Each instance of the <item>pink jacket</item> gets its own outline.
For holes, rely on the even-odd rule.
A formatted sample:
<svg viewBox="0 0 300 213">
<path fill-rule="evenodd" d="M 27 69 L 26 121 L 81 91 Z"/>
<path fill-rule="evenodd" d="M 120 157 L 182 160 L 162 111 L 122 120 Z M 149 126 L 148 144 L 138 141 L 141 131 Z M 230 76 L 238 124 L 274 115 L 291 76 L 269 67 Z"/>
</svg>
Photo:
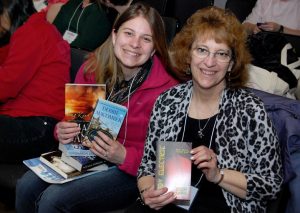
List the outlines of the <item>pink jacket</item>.
<svg viewBox="0 0 300 213">
<path fill-rule="evenodd" d="M 172 77 L 167 73 L 164 67 L 160 61 L 158 57 L 154 56 L 153 61 L 152 68 L 148 77 L 144 83 L 139 87 L 131 97 L 129 102 L 127 132 L 126 140 L 124 145 L 127 152 L 126 157 L 123 164 L 119 165 L 119 169 L 131 175 L 136 176 L 137 174 L 137 170 L 140 164 L 143 153 L 147 130 L 151 112 L 155 101 L 158 96 L 164 91 L 177 84 L 178 82 Z M 77 83 L 96 83 L 94 79 L 90 78 L 88 79 L 84 78 L 83 73 L 84 64 L 78 72 L 75 81 Z M 117 139 L 121 143 L 123 142 L 125 135 L 125 127 L 126 121 L 124 121 Z M 123 104 L 127 108 L 127 102 Z"/>
</svg>

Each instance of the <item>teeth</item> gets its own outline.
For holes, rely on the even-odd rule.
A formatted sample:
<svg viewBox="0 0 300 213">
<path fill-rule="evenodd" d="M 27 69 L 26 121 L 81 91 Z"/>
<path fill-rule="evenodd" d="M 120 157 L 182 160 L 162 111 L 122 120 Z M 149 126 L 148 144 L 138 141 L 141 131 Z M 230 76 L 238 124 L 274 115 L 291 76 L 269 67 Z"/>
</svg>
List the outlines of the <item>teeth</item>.
<svg viewBox="0 0 300 213">
<path fill-rule="evenodd" d="M 125 50 L 126 53 L 131 55 L 134 56 L 138 56 L 140 54 L 127 50 Z"/>
<path fill-rule="evenodd" d="M 212 71 L 206 71 L 202 70 L 202 72 L 206 75 L 212 75 L 216 73 Z"/>
</svg>

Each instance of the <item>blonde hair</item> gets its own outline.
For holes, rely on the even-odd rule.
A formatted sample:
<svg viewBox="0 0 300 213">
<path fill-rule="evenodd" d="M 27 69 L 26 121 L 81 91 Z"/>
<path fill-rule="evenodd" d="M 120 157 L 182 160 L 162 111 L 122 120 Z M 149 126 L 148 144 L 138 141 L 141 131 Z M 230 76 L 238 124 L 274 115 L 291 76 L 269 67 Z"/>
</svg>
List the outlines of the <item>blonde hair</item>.
<svg viewBox="0 0 300 213">
<path fill-rule="evenodd" d="M 160 59 L 164 66 L 169 67 L 169 57 L 167 49 L 167 45 L 164 26 L 163 21 L 161 17 L 157 11 L 153 8 L 143 4 L 138 3 L 131 6 L 123 13 L 118 17 L 114 24 L 113 28 L 114 32 L 118 32 L 119 28 L 126 22 L 139 16 L 144 17 L 148 22 L 152 31 L 152 35 L 154 44 L 155 53 Z M 123 73 L 120 65 L 114 53 L 114 50 L 112 42 L 112 35 L 110 35 L 108 39 L 98 48 L 94 52 L 90 54 L 86 63 L 85 70 L 85 74 L 90 73 L 95 73 L 95 79 L 97 83 L 107 83 L 108 90 L 111 90 L 112 86 L 117 82 L 118 77 L 123 78 Z"/>
</svg>

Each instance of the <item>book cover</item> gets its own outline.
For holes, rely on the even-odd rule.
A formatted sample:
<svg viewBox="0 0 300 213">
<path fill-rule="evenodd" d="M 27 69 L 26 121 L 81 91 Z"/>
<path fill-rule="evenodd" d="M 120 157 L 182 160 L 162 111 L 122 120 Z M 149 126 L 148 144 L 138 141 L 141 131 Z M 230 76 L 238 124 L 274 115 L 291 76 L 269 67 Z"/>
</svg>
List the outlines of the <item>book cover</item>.
<svg viewBox="0 0 300 213">
<path fill-rule="evenodd" d="M 81 173 L 77 176 L 74 176 L 70 178 L 65 178 L 52 169 L 48 166 L 42 162 L 41 162 L 39 157 L 35 158 L 29 159 L 28 160 L 24 160 L 23 163 L 30 169 L 40 178 L 46 182 L 50 183 L 51 184 L 61 184 L 75 180 L 104 171 L 109 170 L 107 169 L 112 168 L 105 164 L 100 165 L 92 169 L 87 171 L 88 172 Z"/>
<path fill-rule="evenodd" d="M 62 153 L 61 158 L 61 160 L 74 168 L 79 171 L 85 171 L 99 165 L 106 163 L 107 162 L 103 159 L 97 156 L 68 156 L 64 153 Z"/>
<path fill-rule="evenodd" d="M 60 175 L 65 178 L 69 178 L 74 176 L 78 176 L 80 173 L 79 171 L 62 161 L 61 158 L 62 152 L 60 151 L 53 151 L 51 152 L 45 153 L 40 156 L 40 161 L 42 162 L 55 171 Z"/>
<path fill-rule="evenodd" d="M 89 123 L 92 117 L 95 107 L 97 103 L 98 99 L 105 99 L 106 89 L 106 84 L 65 84 L 65 120 L 78 123 L 81 128 L 81 132 L 78 136 L 74 138 L 73 142 L 65 145 L 61 144 L 59 145 L 59 149 L 66 153 L 69 156 L 75 156 L 79 155 L 84 156 L 94 156 L 94 154 L 86 147 L 82 145 L 82 141 L 86 132 Z"/>
<path fill-rule="evenodd" d="M 97 134 L 97 131 L 101 131 L 103 132 L 111 138 L 115 140 L 117 137 L 125 117 L 127 112 L 127 108 L 123 106 L 106 100 L 100 99 L 98 101 L 91 120 L 87 129 L 86 134 L 84 138 L 84 142 L 88 144 L 93 140 L 93 136 Z"/>
<path fill-rule="evenodd" d="M 156 171 L 155 184 L 157 189 L 167 187 L 169 191 L 175 192 L 177 196 L 177 200 L 188 201 L 190 200 L 191 180 L 191 176 L 192 164 L 190 159 L 191 155 L 190 152 L 192 148 L 192 143 L 188 142 L 171 142 L 159 141 L 156 145 Z"/>
</svg>

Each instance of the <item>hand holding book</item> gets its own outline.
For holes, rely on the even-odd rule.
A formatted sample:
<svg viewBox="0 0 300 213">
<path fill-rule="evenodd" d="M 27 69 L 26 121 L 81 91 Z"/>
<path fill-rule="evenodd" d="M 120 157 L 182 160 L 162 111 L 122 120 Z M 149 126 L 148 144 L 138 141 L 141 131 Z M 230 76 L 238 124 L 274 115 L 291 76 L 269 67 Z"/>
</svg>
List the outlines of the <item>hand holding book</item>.
<svg viewBox="0 0 300 213">
<path fill-rule="evenodd" d="M 122 164 L 125 158 L 126 153 L 126 149 L 125 148 L 122 144 L 117 141 L 112 139 L 104 133 L 102 131 L 98 131 L 94 136 L 92 142 L 91 151 L 95 154 L 102 158 L 107 160 L 112 163 L 117 164 Z"/>
<path fill-rule="evenodd" d="M 79 135 L 81 130 L 78 124 L 74 122 L 64 121 L 60 121 L 56 126 L 56 134 L 58 139 L 60 143 L 65 144 L 67 144 L 73 142 L 74 138 L 78 135 Z"/>
</svg>

